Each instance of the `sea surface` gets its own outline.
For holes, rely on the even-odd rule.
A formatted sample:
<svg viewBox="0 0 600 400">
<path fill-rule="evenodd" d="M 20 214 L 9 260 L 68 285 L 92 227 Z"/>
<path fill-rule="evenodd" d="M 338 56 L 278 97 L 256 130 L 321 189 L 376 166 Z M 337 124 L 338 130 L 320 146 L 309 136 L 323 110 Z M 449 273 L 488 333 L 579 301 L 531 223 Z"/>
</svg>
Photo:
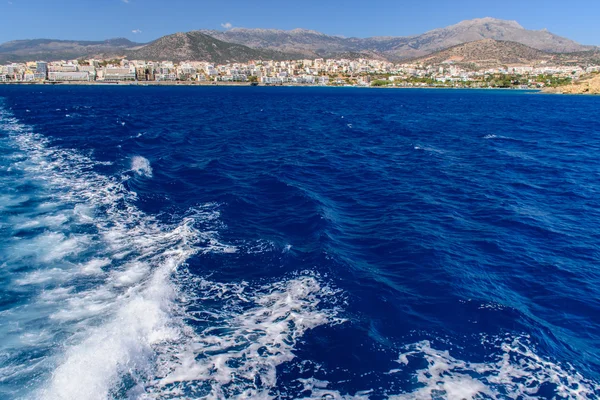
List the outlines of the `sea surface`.
<svg viewBox="0 0 600 400">
<path fill-rule="evenodd" d="M 48 86 L 0 86 L 0 399 L 303 399 L 594 399 L 600 397 L 600 98 L 547 95 L 531 92 L 492 90 L 371 90 L 347 88 Z"/>
</svg>

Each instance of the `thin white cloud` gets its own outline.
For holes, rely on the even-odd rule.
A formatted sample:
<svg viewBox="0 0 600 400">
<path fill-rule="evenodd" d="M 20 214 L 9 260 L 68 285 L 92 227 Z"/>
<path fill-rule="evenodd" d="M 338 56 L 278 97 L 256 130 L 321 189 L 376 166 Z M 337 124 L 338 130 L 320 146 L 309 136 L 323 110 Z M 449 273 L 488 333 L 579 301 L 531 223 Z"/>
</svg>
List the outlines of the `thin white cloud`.
<svg viewBox="0 0 600 400">
<path fill-rule="evenodd" d="M 130 1 L 131 0 L 122 0 L 122 2 L 128 4 Z"/>
<path fill-rule="evenodd" d="M 133 30 L 132 31 L 133 34 L 138 34 L 142 33 L 142 30 L 138 29 L 135 29 Z"/>
<path fill-rule="evenodd" d="M 225 28 L 226 29 L 230 29 L 234 26 L 229 22 L 225 22 L 227 23 L 221 23 L 221 27 Z"/>
</svg>

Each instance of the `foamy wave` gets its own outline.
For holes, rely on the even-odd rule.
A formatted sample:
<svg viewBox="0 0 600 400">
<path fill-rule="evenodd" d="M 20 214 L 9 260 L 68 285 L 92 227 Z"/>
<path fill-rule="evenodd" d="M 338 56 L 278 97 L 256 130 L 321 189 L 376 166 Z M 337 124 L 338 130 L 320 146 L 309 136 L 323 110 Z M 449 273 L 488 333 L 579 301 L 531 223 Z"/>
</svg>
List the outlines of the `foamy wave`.
<svg viewBox="0 0 600 400">
<path fill-rule="evenodd" d="M 277 383 L 276 368 L 283 363 L 294 359 L 294 346 L 305 332 L 318 326 L 343 322 L 336 315 L 335 307 L 321 307 L 323 303 L 332 302 L 337 292 L 324 285 L 315 276 L 301 276 L 296 278 L 254 288 L 245 283 L 228 285 L 203 280 L 197 283 L 196 290 L 199 296 L 193 303 L 218 299 L 225 302 L 220 311 L 202 310 L 193 314 L 196 320 L 206 327 L 202 331 L 190 333 L 188 339 L 178 347 L 176 353 L 169 347 L 160 358 L 162 369 L 157 380 L 148 390 L 148 395 L 152 398 L 206 397 L 211 398 L 274 398 L 268 393 Z"/>
<path fill-rule="evenodd" d="M 303 393 L 310 393 L 310 396 L 301 397 L 304 399 L 310 399 L 341 400 L 369 400 L 374 390 L 372 389 L 360 391 L 353 395 L 346 394 L 346 395 L 334 390 L 328 389 L 330 382 L 320 380 L 313 378 L 301 378 L 297 380 L 303 385 Z"/>
<path fill-rule="evenodd" d="M 503 140 L 516 141 L 517 139 L 505 136 L 493 134 L 488 134 L 484 136 L 483 135 L 483 139 L 489 140 L 492 139 L 498 139 Z"/>
<path fill-rule="evenodd" d="M 63 360 L 54 371 L 48 385 L 37 395 L 43 399 L 105 399 L 110 397 L 111 392 L 121 380 L 123 374 L 136 374 L 138 379 L 152 369 L 153 347 L 160 342 L 177 340 L 180 335 L 180 326 L 172 320 L 174 288 L 170 285 L 169 276 L 172 270 L 177 267 L 177 259 L 169 259 L 149 277 L 148 284 L 135 290 L 131 295 L 123 297 L 113 317 L 96 328 L 90 330 L 83 341 L 67 349 Z"/>
<path fill-rule="evenodd" d="M 411 399 L 429 399 L 436 398 L 459 399 L 500 398 L 532 398 L 544 393 L 544 398 L 594 399 L 600 397 L 600 385 L 585 378 L 571 367 L 552 362 L 537 355 L 526 337 L 519 337 L 508 340 L 500 338 L 489 344 L 499 349 L 495 360 L 484 363 L 469 362 L 453 357 L 449 351 L 438 350 L 432 347 L 429 341 L 423 341 L 407 347 L 405 352 L 401 354 L 398 362 L 403 367 L 389 372 L 393 373 L 416 366 L 416 379 L 420 387 L 413 392 L 389 397 L 396 400 Z M 421 369 L 424 360 L 427 366 Z"/>
<path fill-rule="evenodd" d="M 153 171 L 151 166 L 149 160 L 141 156 L 134 156 L 131 161 L 131 169 L 137 174 L 141 176 L 148 177 L 153 177 Z"/>
<path fill-rule="evenodd" d="M 425 152 L 429 152 L 439 154 L 444 154 L 447 152 L 446 151 L 434 148 L 433 147 L 423 146 L 419 144 L 417 144 L 413 146 L 414 150 L 422 151 Z"/>
</svg>

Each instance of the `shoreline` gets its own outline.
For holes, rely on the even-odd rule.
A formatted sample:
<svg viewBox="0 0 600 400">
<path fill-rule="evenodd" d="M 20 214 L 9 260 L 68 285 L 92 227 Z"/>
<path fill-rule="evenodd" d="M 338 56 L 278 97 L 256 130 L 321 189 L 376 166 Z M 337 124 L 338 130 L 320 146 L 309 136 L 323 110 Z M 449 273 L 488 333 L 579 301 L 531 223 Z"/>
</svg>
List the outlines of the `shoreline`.
<svg viewBox="0 0 600 400">
<path fill-rule="evenodd" d="M 221 87 L 257 87 L 264 88 L 268 87 L 272 88 L 285 87 L 310 88 L 340 88 L 371 89 L 389 90 L 400 89 L 435 89 L 458 90 L 489 90 L 522 91 L 543 92 L 543 89 L 535 88 L 504 88 L 482 87 L 461 87 L 439 86 L 364 86 L 349 85 L 347 86 L 339 85 L 322 85 L 300 84 L 276 84 L 278 85 L 263 84 L 253 85 L 249 82 L 232 82 L 206 83 L 179 81 L 173 82 L 141 81 L 135 82 L 0 82 L 0 88 L 4 85 L 9 86 L 13 85 L 30 86 L 109 86 L 120 87 L 124 86 L 131 87 Z"/>
</svg>

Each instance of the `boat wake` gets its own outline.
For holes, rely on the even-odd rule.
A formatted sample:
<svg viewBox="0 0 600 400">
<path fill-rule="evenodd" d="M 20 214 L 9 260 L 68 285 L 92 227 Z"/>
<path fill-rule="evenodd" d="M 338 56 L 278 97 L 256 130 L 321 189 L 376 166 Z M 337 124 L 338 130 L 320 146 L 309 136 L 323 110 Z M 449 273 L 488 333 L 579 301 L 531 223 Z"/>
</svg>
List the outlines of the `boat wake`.
<svg viewBox="0 0 600 400">
<path fill-rule="evenodd" d="M 292 358 L 291 350 L 296 340 L 308 329 L 332 321 L 332 312 L 317 310 L 317 299 L 326 292 L 315 276 L 303 276 L 252 289 L 246 284 L 226 285 L 190 276 L 183 266 L 191 256 L 207 253 L 235 253 L 236 247 L 221 242 L 218 237 L 218 207 L 214 204 L 202 205 L 188 211 L 178 224 L 168 225 L 135 207 L 136 194 L 127 190 L 120 179 L 98 173 L 97 168 L 108 167 L 77 152 L 53 146 L 49 140 L 21 124 L 4 109 L 0 109 L 0 128 L 3 132 L 2 147 L 6 150 L 0 184 L 5 188 L 4 209 L 10 216 L 1 226 L 7 233 L 2 240 L 4 270 L 2 280 L 10 283 L 15 306 L 3 311 L 2 346 L 2 396 L 47 399 L 103 399 L 117 397 L 163 396 L 174 391 L 185 392 L 189 381 L 206 381 L 208 393 L 259 392 L 258 386 L 267 388 L 275 384 L 275 366 Z M 241 314 L 226 314 L 223 308 L 210 310 L 215 298 L 232 300 L 231 308 L 248 308 Z M 142 156 L 132 159 L 132 170 L 151 177 L 150 165 Z M 204 320 L 207 314 L 216 318 L 199 331 L 185 322 Z M 252 382 L 254 389 L 247 388 L 242 382 Z"/>
</svg>

